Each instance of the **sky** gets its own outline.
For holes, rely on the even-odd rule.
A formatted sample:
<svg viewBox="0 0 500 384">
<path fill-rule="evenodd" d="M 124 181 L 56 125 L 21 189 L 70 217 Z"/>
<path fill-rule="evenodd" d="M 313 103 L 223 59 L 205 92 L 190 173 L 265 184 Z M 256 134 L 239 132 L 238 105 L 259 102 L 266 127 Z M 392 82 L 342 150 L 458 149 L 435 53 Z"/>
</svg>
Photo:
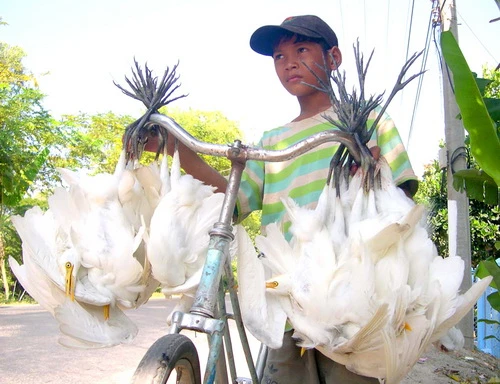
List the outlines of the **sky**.
<svg viewBox="0 0 500 384">
<path fill-rule="evenodd" d="M 146 63 L 159 76 L 179 62 L 180 93 L 188 93 L 188 97 L 170 104 L 182 109 L 217 110 L 238 123 L 244 134 L 244 143 L 256 142 L 263 132 L 293 120 L 299 113 L 298 102 L 283 89 L 276 76 L 271 58 L 260 55 L 251 50 L 248 41 L 254 30 L 265 24 L 280 24 L 288 15 L 315 14 L 325 20 L 336 32 L 343 55 L 342 67 L 351 85 L 356 79 L 352 46 L 358 40 L 366 58 L 374 48 L 374 54 L 367 76 L 367 92 L 389 94 L 407 56 L 424 49 L 432 5 L 431 0 L 310 0 L 306 1 L 280 0 L 227 1 L 223 0 L 0 0 L 0 16 L 8 25 L 0 27 L 0 41 L 22 48 L 26 54 L 24 66 L 37 77 L 41 91 L 45 94 L 44 106 L 57 118 L 65 114 L 93 114 L 110 112 L 138 117 L 143 114 L 143 105 L 121 93 L 112 81 L 124 84 L 124 76 L 130 76 L 134 58 L 142 65 Z M 411 125 L 418 84 L 416 79 L 394 99 L 388 110 L 408 148 L 411 162 L 418 176 L 422 175 L 424 165 L 437 158 L 438 144 L 444 137 L 442 83 L 435 43 L 431 40 L 416 114 Z M 500 12 L 494 0 L 456 0 L 459 43 L 472 70 L 481 74 L 484 63 L 495 68 L 500 60 L 500 22 L 488 23 L 492 19 L 500 16 Z M 418 60 L 408 74 L 419 72 L 423 64 Z"/>
</svg>

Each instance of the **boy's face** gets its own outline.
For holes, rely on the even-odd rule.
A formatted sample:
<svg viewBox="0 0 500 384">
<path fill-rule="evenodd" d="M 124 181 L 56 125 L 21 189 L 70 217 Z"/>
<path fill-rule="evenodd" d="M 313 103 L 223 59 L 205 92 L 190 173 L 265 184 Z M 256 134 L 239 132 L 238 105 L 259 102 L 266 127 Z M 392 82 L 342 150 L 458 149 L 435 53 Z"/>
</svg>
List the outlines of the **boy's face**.
<svg viewBox="0 0 500 384">
<path fill-rule="evenodd" d="M 313 42 L 295 42 L 295 39 L 288 39 L 280 42 L 276 47 L 273 54 L 275 69 L 279 79 L 286 90 L 296 97 L 303 97 L 320 91 L 306 84 L 318 86 L 318 81 L 311 70 L 324 81 L 328 81 L 329 75 L 329 70 L 335 68 L 328 53 L 324 51 L 320 44 Z M 327 74 L 324 68 L 325 64 L 325 60 L 329 69 Z M 339 66 L 341 58 L 334 58 Z M 338 48 L 334 47 L 339 53 Z"/>
</svg>

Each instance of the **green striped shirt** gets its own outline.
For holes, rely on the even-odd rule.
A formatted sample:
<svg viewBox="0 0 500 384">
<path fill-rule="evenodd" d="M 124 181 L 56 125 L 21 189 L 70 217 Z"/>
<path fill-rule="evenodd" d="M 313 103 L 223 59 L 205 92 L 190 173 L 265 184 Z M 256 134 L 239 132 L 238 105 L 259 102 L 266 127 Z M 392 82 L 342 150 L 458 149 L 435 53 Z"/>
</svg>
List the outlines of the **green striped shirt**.
<svg viewBox="0 0 500 384">
<path fill-rule="evenodd" d="M 326 182 L 330 161 L 339 144 L 335 142 L 329 142 L 321 145 L 294 159 L 277 163 L 257 161 L 248 161 L 243 175 L 237 204 L 239 221 L 253 211 L 262 209 L 262 228 L 273 222 L 282 222 L 283 230 L 287 233 L 290 224 L 285 215 L 285 210 L 280 198 L 289 196 L 295 200 L 299 205 L 314 208 Z M 396 127 L 388 115 L 384 114 L 367 146 L 371 147 L 377 145 L 381 148 L 381 152 L 391 167 L 396 186 L 408 180 L 417 180 Z M 335 118 L 335 113 L 331 109 L 301 121 L 291 123 L 264 133 L 258 146 L 265 149 L 276 150 L 283 149 L 319 132 L 331 129 L 338 129 L 326 121 L 323 116 L 327 114 Z M 369 117 L 368 126 L 376 119 L 379 110 L 375 110 Z"/>
</svg>

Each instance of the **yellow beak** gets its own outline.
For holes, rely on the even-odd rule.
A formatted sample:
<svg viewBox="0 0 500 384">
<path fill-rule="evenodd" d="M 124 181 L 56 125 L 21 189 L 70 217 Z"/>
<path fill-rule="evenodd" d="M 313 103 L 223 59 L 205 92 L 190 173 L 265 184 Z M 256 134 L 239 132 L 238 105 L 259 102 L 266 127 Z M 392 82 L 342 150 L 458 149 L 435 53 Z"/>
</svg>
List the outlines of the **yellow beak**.
<svg viewBox="0 0 500 384">
<path fill-rule="evenodd" d="M 265 286 L 267 287 L 265 288 L 273 289 L 277 288 L 279 284 L 277 281 L 272 281 L 270 282 L 266 282 Z"/>
<path fill-rule="evenodd" d="M 72 301 L 74 301 L 75 295 L 75 279 L 73 275 L 74 266 L 72 263 L 68 262 L 65 265 L 66 272 L 65 273 L 65 292 L 67 296 L 69 296 Z"/>
</svg>

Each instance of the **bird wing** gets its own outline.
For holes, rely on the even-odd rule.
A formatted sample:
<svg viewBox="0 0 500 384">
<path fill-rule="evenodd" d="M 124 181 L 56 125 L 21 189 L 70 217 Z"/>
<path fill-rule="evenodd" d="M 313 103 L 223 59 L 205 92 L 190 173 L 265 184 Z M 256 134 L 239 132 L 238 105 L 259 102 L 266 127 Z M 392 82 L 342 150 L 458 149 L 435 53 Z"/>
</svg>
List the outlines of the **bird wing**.
<svg viewBox="0 0 500 384">
<path fill-rule="evenodd" d="M 25 217 L 17 216 L 12 216 L 11 219 L 22 240 L 23 258 L 25 265 L 30 266 L 27 271 L 28 276 L 32 275 L 39 281 L 46 279 L 50 280 L 54 286 L 58 288 L 61 292 L 65 292 L 65 278 L 59 264 L 60 262 L 64 263 L 64 254 L 57 254 L 57 248 L 55 244 L 58 233 L 55 229 L 54 218 L 50 210 L 44 213 L 36 206 L 26 212 Z M 104 305 L 110 301 L 98 293 L 94 287 L 85 280 L 84 275 L 78 277 L 75 289 L 75 298 L 78 300 L 94 302 Z M 57 295 L 53 290 L 43 292 L 47 295 Z M 43 301 L 44 299 L 40 297 L 37 300 Z"/>
<path fill-rule="evenodd" d="M 156 208 L 160 200 L 161 196 L 160 194 L 163 190 L 162 186 L 162 182 L 159 169 L 156 162 L 152 162 L 151 164 L 146 167 L 142 166 L 137 168 L 134 170 L 135 176 L 142 187 L 144 191 L 145 196 L 150 205 L 152 209 Z"/>
<path fill-rule="evenodd" d="M 59 342 L 65 346 L 75 348 L 98 348 L 109 347 L 125 343 L 130 343 L 135 337 L 138 331 L 137 327 L 117 306 L 110 306 L 109 318 L 105 321 L 102 307 L 89 305 L 65 300 L 55 311 L 55 318 L 60 324 L 59 329 L 66 337 L 59 338 Z"/>
<path fill-rule="evenodd" d="M 47 276 L 38 266 L 33 264 L 29 259 L 25 257 L 25 263 L 21 265 L 11 256 L 9 256 L 9 264 L 12 271 L 25 290 L 46 310 L 53 314 L 54 314 L 54 308 L 56 308 L 64 298 L 64 294 Z"/>
<path fill-rule="evenodd" d="M 266 236 L 258 235 L 255 239 L 256 246 L 263 255 L 261 258 L 262 263 L 269 268 L 273 275 L 280 275 L 288 273 L 294 266 L 297 260 L 291 249 L 290 245 L 286 240 L 276 223 L 272 223 L 266 226 Z"/>
<path fill-rule="evenodd" d="M 471 309 L 490 284 L 493 278 L 492 276 L 488 276 L 473 284 L 469 290 L 459 297 L 458 304 L 453 315 L 452 315 L 439 324 L 438 324 L 433 333 L 431 342 L 434 342 L 440 339 L 447 331 L 458 323 Z"/>
<path fill-rule="evenodd" d="M 278 348 L 282 346 L 283 333 L 287 316 L 281 307 L 277 298 L 266 294 L 264 268 L 251 241 L 251 240 L 244 228 L 238 228 L 237 235 L 238 252 L 237 252 L 239 296 L 241 307 L 242 316 L 245 325 L 249 330 L 259 341 L 272 348 Z"/>
</svg>

